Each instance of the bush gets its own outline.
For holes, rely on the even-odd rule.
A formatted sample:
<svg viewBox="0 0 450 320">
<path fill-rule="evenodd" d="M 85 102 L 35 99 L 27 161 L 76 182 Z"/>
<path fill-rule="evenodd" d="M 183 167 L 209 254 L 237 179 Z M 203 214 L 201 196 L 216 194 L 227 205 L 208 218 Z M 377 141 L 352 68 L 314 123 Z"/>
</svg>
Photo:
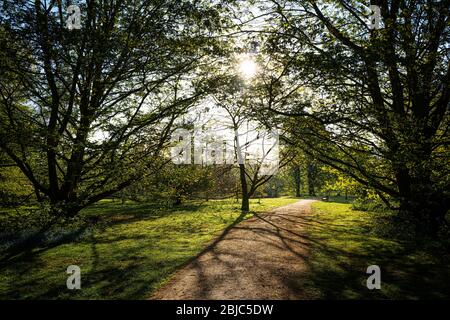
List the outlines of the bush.
<svg viewBox="0 0 450 320">
<path fill-rule="evenodd" d="M 11 167 L 1 168 L 0 166 L 0 203 L 1 207 L 12 207 L 17 206 L 26 202 L 30 202 L 30 200 L 34 194 L 31 186 L 27 179 L 20 171 L 17 167 Z"/>
<path fill-rule="evenodd" d="M 400 240 L 412 240 L 416 236 L 415 231 L 415 224 L 407 217 L 401 216 L 398 211 L 388 208 L 385 203 L 378 198 L 372 197 L 371 198 L 365 197 L 359 197 L 352 202 L 352 210 L 362 211 L 370 213 L 374 222 L 371 233 L 379 237 Z"/>
<path fill-rule="evenodd" d="M 90 224 L 86 219 L 81 217 L 69 218 L 62 217 L 58 219 L 51 215 L 48 208 L 43 206 L 38 208 L 21 208 L 16 210 L 10 209 L 6 211 L 0 212 L 0 250 L 7 250 L 12 248 L 31 245 L 32 246 L 44 246 L 70 239 L 78 238 L 84 234 Z"/>
<path fill-rule="evenodd" d="M 366 199 L 356 198 L 352 203 L 352 210 L 365 211 L 378 212 L 382 213 L 388 211 L 389 211 L 389 209 L 381 200 L 371 199 Z"/>
</svg>

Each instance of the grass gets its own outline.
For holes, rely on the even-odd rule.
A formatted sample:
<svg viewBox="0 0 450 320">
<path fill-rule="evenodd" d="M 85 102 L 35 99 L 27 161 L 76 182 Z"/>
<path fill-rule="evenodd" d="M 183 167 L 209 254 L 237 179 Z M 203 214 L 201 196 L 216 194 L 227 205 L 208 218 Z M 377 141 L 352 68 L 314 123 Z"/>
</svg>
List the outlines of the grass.
<svg viewBox="0 0 450 320">
<path fill-rule="evenodd" d="M 123 205 L 106 201 L 93 206 L 83 211 L 82 216 L 96 222 L 94 227 L 79 226 L 78 230 L 71 230 L 71 235 L 43 242 L 39 246 L 18 250 L 7 248 L 0 252 L 0 299 L 146 299 L 152 291 L 165 282 L 178 267 L 202 251 L 205 246 L 228 226 L 251 215 L 255 212 L 263 212 L 273 208 L 298 201 L 293 198 L 278 198 L 274 199 L 251 200 L 252 213 L 242 216 L 238 204 L 233 200 L 217 200 L 205 202 L 194 201 L 170 210 L 162 210 L 150 204 L 139 204 L 127 203 Z M 70 265 L 78 265 L 81 269 L 81 290 L 67 290 L 66 285 L 66 268 Z"/>
<path fill-rule="evenodd" d="M 255 212 L 262 212 L 299 200 L 291 198 L 277 199 L 251 200 L 252 213 L 242 216 L 235 200 L 221 200 L 204 202 L 194 201 L 173 209 L 161 209 L 151 204 L 127 203 L 123 205 L 109 201 L 104 201 L 83 211 L 81 216 L 96 223 L 93 228 L 78 224 L 76 229 L 65 230 L 69 236 L 58 237 L 54 236 L 36 246 L 20 250 L 12 250 L 7 247 L 0 251 L 0 299 L 145 299 L 158 287 L 165 282 L 176 269 L 202 251 L 206 245 L 230 225 L 250 216 Z M 310 268 L 298 284 L 311 298 L 328 299 L 448 299 L 450 292 L 449 244 L 428 239 L 417 239 L 413 242 L 380 235 L 379 231 L 383 228 L 383 213 L 353 211 L 347 200 L 333 197 L 329 202 L 313 202 L 313 214 L 307 219 L 305 232 L 310 244 L 308 263 Z M 66 285 L 66 267 L 73 264 L 81 267 L 81 290 L 67 290 Z M 367 267 L 373 264 L 381 267 L 381 290 L 366 289 Z M 14 211 L 7 214 L 11 216 L 18 213 Z"/>
<path fill-rule="evenodd" d="M 379 236 L 377 231 L 383 218 L 381 214 L 351 210 L 351 204 L 327 202 L 315 202 L 313 206 L 313 214 L 308 221 L 308 238 L 311 244 L 309 261 L 310 269 L 302 285 L 314 298 L 333 299 L 448 299 L 450 292 L 449 244 L 428 239 L 417 239 L 413 241 L 402 241 Z M 366 286 L 367 277 L 366 270 L 369 265 L 378 265 L 381 269 L 381 290 L 369 290 Z"/>
</svg>

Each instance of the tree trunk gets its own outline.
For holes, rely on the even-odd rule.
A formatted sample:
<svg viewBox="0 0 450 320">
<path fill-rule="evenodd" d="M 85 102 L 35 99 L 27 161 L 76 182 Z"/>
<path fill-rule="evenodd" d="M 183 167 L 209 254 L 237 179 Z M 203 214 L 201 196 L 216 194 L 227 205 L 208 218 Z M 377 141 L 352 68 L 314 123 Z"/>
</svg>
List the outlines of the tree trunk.
<svg viewBox="0 0 450 320">
<path fill-rule="evenodd" d="M 37 202 L 40 203 L 42 203 L 44 200 L 40 192 L 37 188 L 34 188 L 34 190 Z"/>
<path fill-rule="evenodd" d="M 403 199 L 400 204 L 400 214 L 403 219 L 409 222 L 413 223 L 416 235 L 421 235 L 436 236 L 442 223 L 445 213 L 439 204 L 433 204 L 429 201 L 425 200 L 426 196 L 422 195 L 418 195 L 415 199 Z"/>
<path fill-rule="evenodd" d="M 396 171 L 396 176 L 399 189 L 400 199 L 400 216 L 406 220 L 414 224 L 416 234 L 429 236 L 433 237 L 437 235 L 442 226 L 446 224 L 445 216 L 450 208 L 450 202 L 447 196 L 442 192 L 438 192 L 434 191 L 433 184 L 431 180 L 431 173 L 428 169 L 416 170 L 412 175 L 410 171 L 404 168 Z"/>
<path fill-rule="evenodd" d="M 178 206 L 182 204 L 182 200 L 181 196 L 176 196 L 174 204 L 176 206 Z"/>
<path fill-rule="evenodd" d="M 241 188 L 242 202 L 241 206 L 241 210 L 245 212 L 249 211 L 249 198 L 248 187 L 246 178 L 245 173 L 245 168 L 244 164 L 239 164 L 240 176 Z"/>
<path fill-rule="evenodd" d="M 249 210 L 249 199 L 248 195 L 243 193 L 242 196 L 242 198 L 241 211 L 246 212 L 250 211 Z"/>
<path fill-rule="evenodd" d="M 295 196 L 297 197 L 301 197 L 301 176 L 300 167 L 297 165 L 296 165 L 293 170 L 293 175 L 295 187 Z"/>
<path fill-rule="evenodd" d="M 309 163 L 308 166 L 307 173 L 308 181 L 308 185 L 309 195 L 312 196 L 316 196 L 315 189 L 315 168 L 313 164 Z"/>
</svg>

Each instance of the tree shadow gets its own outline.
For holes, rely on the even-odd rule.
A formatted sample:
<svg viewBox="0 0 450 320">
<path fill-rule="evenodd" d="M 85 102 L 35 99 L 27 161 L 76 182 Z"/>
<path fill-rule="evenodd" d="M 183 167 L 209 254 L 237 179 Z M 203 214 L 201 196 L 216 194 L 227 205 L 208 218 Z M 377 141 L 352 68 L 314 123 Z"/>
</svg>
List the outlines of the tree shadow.
<svg viewBox="0 0 450 320">
<path fill-rule="evenodd" d="M 178 267 L 184 264 L 196 249 L 188 248 L 187 253 L 180 252 L 182 247 L 173 248 L 165 244 L 161 248 L 156 245 L 155 250 L 174 250 L 163 256 L 154 258 L 148 254 L 152 252 L 153 241 L 161 241 L 157 236 L 149 237 L 142 233 L 132 234 L 133 226 L 129 227 L 131 232 L 104 235 L 103 231 L 112 227 L 127 228 L 129 224 L 138 221 L 144 222 L 150 220 L 158 219 L 174 212 L 193 211 L 199 211 L 205 206 L 201 203 L 183 205 L 166 212 L 144 212 L 155 207 L 146 205 L 140 205 L 124 213 L 124 208 L 117 208 L 109 213 L 108 217 L 104 214 L 96 215 L 96 210 L 91 210 L 88 215 L 87 223 L 57 241 L 47 242 L 40 240 L 41 234 L 20 245 L 11 246 L 2 253 L 0 268 L 5 280 L 0 297 L 11 299 L 22 299 L 30 297 L 34 299 L 80 299 L 87 297 L 97 299 L 116 297 L 123 299 L 140 299 L 157 287 L 162 279 L 164 279 Z M 82 271 L 82 290 L 67 290 L 66 281 L 67 276 L 65 268 L 71 264 L 79 264 Z M 51 249 L 69 244 L 75 241 L 78 245 L 59 250 L 59 259 L 68 263 L 56 262 L 57 270 L 46 267 L 53 262 L 46 257 L 42 260 L 42 255 Z M 230 224 L 234 225 L 245 218 L 245 214 L 241 214 Z M 85 248 L 82 256 L 78 252 L 79 248 Z M 225 234 L 231 227 L 230 225 L 224 230 Z M 129 244 L 124 247 L 123 243 Z M 56 252 L 52 251 L 51 256 Z"/>
<path fill-rule="evenodd" d="M 0 270 L 12 265 L 8 270 L 12 282 L 18 282 L 8 293 L 8 299 L 22 299 L 28 295 L 27 290 L 33 288 L 32 298 L 45 299 L 61 298 L 65 299 L 119 297 L 123 299 L 140 299 L 153 290 L 177 268 L 191 268 L 195 282 L 192 295 L 199 299 L 208 299 L 214 296 L 217 288 L 225 288 L 226 295 L 221 298 L 307 299 L 448 299 L 450 293 L 448 260 L 438 252 L 428 253 L 435 261 L 428 261 L 429 256 L 415 257 L 418 245 L 402 245 L 394 249 L 375 239 L 367 232 L 350 230 L 345 224 L 327 221 L 297 210 L 285 210 L 262 214 L 255 214 L 248 220 L 243 212 L 231 222 L 222 232 L 194 257 L 188 252 L 184 255 L 167 255 L 162 259 L 151 259 L 141 253 L 153 244 L 139 234 L 101 237 L 89 232 L 81 241 L 89 252 L 89 263 L 83 266 L 82 290 L 68 291 L 65 285 L 65 270 L 53 270 L 41 276 L 25 278 L 35 269 L 46 263 L 39 259 L 39 255 L 52 248 L 71 242 L 86 230 L 81 228 L 71 236 L 49 245 L 8 252 L 9 256 L 3 257 L 0 266 Z M 124 215 L 118 211 L 113 219 L 98 222 L 98 231 L 109 226 L 127 224 L 137 220 L 158 218 L 151 214 L 140 216 L 138 207 L 136 212 Z M 378 264 L 382 270 L 382 290 L 369 290 L 366 286 L 366 267 L 372 264 Z M 349 248 L 345 246 L 330 245 L 330 236 L 339 243 L 348 244 Z M 362 246 L 362 250 L 351 250 L 352 245 Z M 105 257 L 104 245 L 112 257 Z M 218 270 L 211 270 L 211 263 L 218 266 Z M 231 286 L 237 290 L 227 292 Z M 95 287 L 95 291 L 89 291 L 91 287 Z M 312 227 L 316 232 L 310 233 Z M 131 245 L 123 246 L 124 242 Z"/>
<path fill-rule="evenodd" d="M 20 260 L 33 260 L 33 256 L 36 256 L 46 251 L 64 244 L 69 243 L 74 241 L 84 234 L 87 229 L 87 226 L 83 226 L 57 237 L 55 240 L 47 240 L 47 233 L 34 233 L 20 240 L 15 242 L 5 250 L 1 251 L 0 262 L 0 270 L 6 267 L 10 264 Z"/>
<path fill-rule="evenodd" d="M 241 224 L 234 223 L 201 253 L 189 261 L 188 268 L 195 270 L 195 288 L 192 297 L 199 299 L 219 298 L 224 299 L 396 299 L 447 299 L 450 295 L 450 271 L 447 258 L 442 258 L 440 262 L 430 262 L 427 257 L 414 257 L 422 249 L 416 245 L 396 244 L 385 242 L 362 229 L 358 232 L 349 230 L 346 225 L 325 221 L 320 221 L 315 217 L 293 211 L 268 214 L 255 214 L 254 217 Z M 368 290 L 366 282 L 369 276 L 366 272 L 368 266 L 373 264 L 380 265 L 382 272 L 382 290 Z M 232 282 L 237 288 L 245 276 L 252 277 L 253 291 L 242 287 L 241 294 L 224 289 L 224 296 L 216 296 L 222 287 L 227 289 Z M 300 271 L 295 268 L 283 270 L 284 266 L 275 261 L 279 257 L 287 258 L 285 264 L 304 264 L 305 268 Z M 331 234 L 335 243 L 343 243 L 342 247 L 330 244 L 330 239 L 322 235 L 327 233 Z M 437 260 L 442 256 L 442 252 L 426 252 Z M 281 255 L 275 250 L 285 250 L 292 254 L 288 257 Z M 274 252 L 273 257 L 258 253 L 265 250 Z M 316 231 L 313 235 L 308 231 L 312 226 Z M 239 246 L 252 246 L 245 251 Z M 281 284 L 282 289 L 277 292 L 275 288 Z M 251 276 L 252 272 L 261 276 Z M 207 255 L 207 259 L 198 259 Z M 214 272 L 215 268 L 221 272 Z M 296 262 L 291 257 L 296 257 Z"/>
</svg>

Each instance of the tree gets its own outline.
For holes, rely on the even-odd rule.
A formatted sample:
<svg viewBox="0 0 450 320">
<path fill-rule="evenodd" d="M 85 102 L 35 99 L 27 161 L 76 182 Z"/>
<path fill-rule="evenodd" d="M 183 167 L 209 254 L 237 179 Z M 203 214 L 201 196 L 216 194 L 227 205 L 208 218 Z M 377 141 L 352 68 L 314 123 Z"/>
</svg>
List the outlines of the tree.
<svg viewBox="0 0 450 320">
<path fill-rule="evenodd" d="M 316 186 L 317 168 L 313 161 L 309 161 L 307 164 L 307 168 L 308 188 L 308 192 L 309 196 L 316 196 Z"/>
<path fill-rule="evenodd" d="M 295 197 L 301 197 L 301 186 L 302 182 L 301 175 L 301 170 L 300 165 L 296 164 L 294 164 L 291 169 L 292 171 L 292 175 L 295 191 Z"/>
<path fill-rule="evenodd" d="M 347 176 L 338 170 L 325 165 L 322 169 L 327 177 L 324 184 L 324 189 L 328 192 L 334 192 L 338 196 L 344 195 L 346 201 L 349 197 L 349 195 L 355 195 L 365 186 L 363 186 Z"/>
<path fill-rule="evenodd" d="M 30 199 L 34 194 L 32 186 L 28 182 L 26 178 L 17 167 L 4 153 L 0 152 L 0 206 L 14 206 L 22 203 Z"/>
<path fill-rule="evenodd" d="M 449 156 L 448 141 L 450 82 L 449 48 L 450 36 L 450 1 L 378 1 L 374 4 L 381 6 L 381 29 L 372 29 L 367 25 L 368 9 L 357 1 L 284 1 L 272 0 L 272 21 L 278 20 L 277 26 L 268 28 L 267 52 L 283 63 L 284 67 L 280 77 L 272 82 L 279 87 L 292 88 L 285 96 L 299 90 L 311 92 L 309 101 L 301 100 L 292 105 L 275 102 L 268 108 L 276 114 L 294 118 L 303 124 L 296 131 L 298 144 L 307 152 L 326 164 L 346 174 L 355 180 L 376 190 L 380 194 L 400 201 L 400 212 L 415 222 L 418 231 L 434 235 L 445 222 L 445 215 L 450 208 L 450 182 L 448 167 Z"/>
<path fill-rule="evenodd" d="M 158 173 L 155 177 L 155 183 L 166 197 L 175 205 L 181 205 L 186 198 L 191 197 L 196 193 L 207 190 L 210 186 L 211 182 L 211 173 L 208 167 L 203 167 L 196 165 L 172 165 L 165 166 L 163 171 Z"/>
<path fill-rule="evenodd" d="M 214 51 L 215 42 L 207 36 L 219 22 L 219 13 L 208 6 L 191 1 L 88 1 L 80 3 L 82 25 L 80 29 L 67 30 L 62 1 L 5 1 L 0 20 L 0 40 L 2 49 L 0 57 L 0 147 L 25 175 L 36 190 L 50 203 L 52 214 L 73 216 L 82 208 L 122 189 L 152 172 L 152 161 L 166 145 L 175 120 L 197 101 L 203 93 L 198 87 L 202 78 L 192 80 L 207 51 Z"/>
<path fill-rule="evenodd" d="M 270 161 L 269 159 L 278 152 L 278 140 L 270 136 L 251 114 L 251 110 L 250 106 L 254 104 L 254 99 L 258 96 L 252 96 L 253 89 L 246 89 L 247 84 L 240 78 L 233 76 L 225 80 L 214 95 L 214 99 L 217 105 L 226 112 L 227 124 L 234 134 L 233 141 L 234 157 L 238 163 L 242 202 L 241 211 L 249 211 L 249 200 L 255 193 L 257 189 L 271 179 L 276 170 L 284 166 L 290 161 L 292 157 L 280 155 L 280 159 L 276 169 L 270 166 L 265 167 Z M 269 141 L 269 145 L 263 145 L 265 140 Z M 258 144 L 257 151 L 253 148 Z"/>
</svg>

